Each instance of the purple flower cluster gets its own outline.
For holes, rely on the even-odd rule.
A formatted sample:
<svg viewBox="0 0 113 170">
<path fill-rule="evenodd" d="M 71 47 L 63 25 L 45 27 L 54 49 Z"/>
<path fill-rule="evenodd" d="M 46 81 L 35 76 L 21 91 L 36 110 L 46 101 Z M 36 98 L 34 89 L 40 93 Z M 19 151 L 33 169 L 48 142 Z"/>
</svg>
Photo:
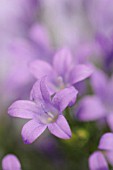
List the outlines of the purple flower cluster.
<svg viewBox="0 0 113 170">
<path fill-rule="evenodd" d="M 53 68 L 51 67 L 49 63 L 39 60 L 35 61 L 30 65 L 30 69 L 37 78 L 38 79 L 36 83 L 34 84 L 30 94 L 30 99 L 29 101 L 25 100 L 20 100 L 15 102 L 9 107 L 8 112 L 10 116 L 23 118 L 28 119 L 32 119 L 23 127 L 22 132 L 22 136 L 25 143 L 28 144 L 32 143 L 37 138 L 44 132 L 47 127 L 51 133 L 56 136 L 60 138 L 67 139 L 71 138 L 71 131 L 66 119 L 63 114 L 63 111 L 67 108 L 65 107 L 71 106 L 75 103 L 77 96 L 78 92 L 73 85 L 77 82 L 78 82 L 87 78 L 92 74 L 92 69 L 89 67 L 85 65 L 78 65 L 74 66 L 72 61 L 72 57 L 69 50 L 65 49 L 63 49 L 57 53 L 54 58 L 53 64 Z"/>
<path fill-rule="evenodd" d="M 78 0 L 71 2 L 64 0 L 54 1 L 48 0 L 44 1 L 38 0 L 12 0 L 10 3 L 3 0 L 3 7 L 7 5 L 11 6 L 11 14 L 7 13 L 0 7 L 0 35 L 1 39 L 0 44 L 0 52 L 1 60 L 0 67 L 3 68 L 0 78 L 0 89 L 2 102 L 0 103 L 0 107 L 6 100 L 6 107 L 12 99 L 13 102 L 8 109 L 8 114 L 12 117 L 27 119 L 28 121 L 23 127 L 21 132 L 22 138 L 25 144 L 31 144 L 38 138 L 45 132 L 48 136 L 48 131 L 53 135 L 61 139 L 67 140 L 72 139 L 68 142 L 75 142 L 76 135 L 72 131 L 75 125 L 73 122 L 81 123 L 85 122 L 95 122 L 95 127 L 103 130 L 99 137 L 102 135 L 96 152 L 92 147 L 90 158 L 89 156 L 89 170 L 109 170 L 109 166 L 113 167 L 113 84 L 113 0 Z M 21 170 L 21 166 L 19 161 L 16 156 L 9 154 L 3 158 L 2 163 L 3 170 Z M 91 133 L 89 129 L 86 128 L 86 133 Z M 10 26 L 7 28 L 7 22 L 10 22 Z M 2 12 L 4 15 L 4 19 L 2 22 Z M 3 31 L 6 30 L 7 34 Z"/>
</svg>

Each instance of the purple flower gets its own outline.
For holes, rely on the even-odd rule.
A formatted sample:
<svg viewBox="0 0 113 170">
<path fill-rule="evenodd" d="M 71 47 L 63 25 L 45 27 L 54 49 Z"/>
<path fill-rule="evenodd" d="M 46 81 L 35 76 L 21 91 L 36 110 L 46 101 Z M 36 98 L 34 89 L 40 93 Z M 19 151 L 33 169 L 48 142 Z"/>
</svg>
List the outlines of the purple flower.
<svg viewBox="0 0 113 170">
<path fill-rule="evenodd" d="M 104 67 L 104 69 L 108 72 L 113 72 L 113 31 L 111 36 L 110 34 L 110 37 L 104 36 L 106 35 L 98 34 L 97 33 L 96 40 L 98 43 L 99 44 L 102 55 L 102 62 L 104 63 L 102 63 Z"/>
<path fill-rule="evenodd" d="M 30 38 L 19 38 L 13 39 L 13 42 L 8 45 L 7 50 L 5 48 L 5 55 L 3 54 L 2 53 L 3 57 L 1 58 L 2 62 L 1 61 L 3 69 L 2 74 L 0 79 L 1 83 L 1 91 L 3 91 L 2 98 L 3 102 L 5 98 L 5 102 L 9 100 L 12 101 L 12 100 L 20 98 L 20 96 L 22 97 L 27 96 L 27 94 L 32 85 L 35 80 L 34 78 L 29 71 L 29 63 L 37 58 L 37 59 L 41 56 L 43 56 L 43 59 L 49 60 L 51 56 L 52 50 L 50 47 L 49 38 L 47 32 L 47 30 L 42 26 L 38 24 L 34 24 L 29 31 L 29 33 L 27 36 Z M 7 89 L 7 84 L 9 85 Z"/>
<path fill-rule="evenodd" d="M 34 76 L 38 79 L 45 75 L 49 76 L 48 77 L 50 90 L 54 93 L 55 92 L 66 87 L 68 87 L 77 83 L 89 77 L 92 73 L 92 69 L 89 67 L 85 65 L 81 64 L 76 65 L 76 63 L 74 63 L 70 52 L 68 49 L 63 49 L 59 51 L 54 55 L 53 62 L 52 66 L 48 63 L 44 61 L 40 60 L 37 60 L 31 63 L 30 68 L 31 71 Z"/>
<path fill-rule="evenodd" d="M 69 126 L 65 118 L 62 113 L 65 109 L 72 101 L 76 100 L 77 94 L 77 90 L 73 87 L 63 89 L 65 90 L 60 91 L 56 94 L 52 98 L 49 93 L 45 83 L 45 78 L 47 77 L 43 77 L 42 79 L 37 81 L 35 85 L 33 87 L 30 98 L 32 99 L 31 101 L 27 101 L 21 100 L 22 101 L 17 101 L 10 106 L 8 110 L 9 115 L 16 117 L 18 117 L 28 119 L 32 119 L 23 127 L 22 131 L 22 135 L 23 139 L 26 144 L 30 144 L 31 143 L 43 133 L 46 128 L 48 128 L 51 133 L 59 138 L 68 139 L 71 137 L 71 131 Z"/>
<path fill-rule="evenodd" d="M 89 164 L 90 170 L 109 170 L 108 165 L 109 162 L 113 167 L 113 133 L 107 133 L 103 135 L 100 140 L 98 148 L 101 150 L 99 151 L 95 151 L 89 158 Z"/>
<path fill-rule="evenodd" d="M 21 170 L 21 165 L 18 159 L 15 155 L 11 154 L 9 154 L 5 156 L 2 161 L 2 169 L 5 170 Z"/>
<path fill-rule="evenodd" d="M 95 93 L 94 95 L 87 96 L 83 98 L 80 102 L 78 110 L 77 115 L 80 120 L 86 121 L 90 121 L 97 120 L 101 118 L 106 118 L 109 126 L 110 126 L 111 130 L 113 130 L 113 77 L 109 78 L 104 74 L 104 72 L 98 70 L 92 75 L 91 80 L 91 84 L 93 89 Z"/>
<path fill-rule="evenodd" d="M 88 16 L 92 25 L 95 30 L 96 31 L 97 31 L 106 35 L 110 34 L 113 29 L 113 2 L 112 0 L 91 0 L 93 1 L 88 0 L 84 3 L 86 3 L 87 13 L 88 11 Z M 106 7 L 107 5 L 107 9 Z"/>
</svg>

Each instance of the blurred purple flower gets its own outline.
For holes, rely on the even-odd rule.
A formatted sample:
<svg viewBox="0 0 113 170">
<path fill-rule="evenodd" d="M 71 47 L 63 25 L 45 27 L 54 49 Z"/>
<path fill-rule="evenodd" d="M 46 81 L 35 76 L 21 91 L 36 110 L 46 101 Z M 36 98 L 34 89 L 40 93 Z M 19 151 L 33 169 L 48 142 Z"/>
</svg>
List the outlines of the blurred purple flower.
<svg viewBox="0 0 113 170">
<path fill-rule="evenodd" d="M 100 45 L 100 49 L 102 53 L 102 63 L 107 71 L 113 71 L 113 16 L 113 1 L 111 0 L 95 0 L 89 1 L 91 0 L 86 0 L 85 4 L 86 8 L 87 15 L 91 24 L 93 27 L 94 35 L 96 38 L 97 43 L 101 44 Z M 107 9 L 106 7 L 107 5 Z"/>
<path fill-rule="evenodd" d="M 83 8 L 83 0 L 70 1 L 66 0 L 59 0 L 55 1 L 49 0 L 45 0 L 47 1 L 43 1 L 42 5 L 43 9 L 43 16 L 45 23 L 52 33 L 55 45 L 56 46 L 59 48 L 66 46 L 67 46 L 73 50 L 74 52 L 77 45 L 84 41 L 90 40 L 92 35 L 92 31 L 90 28 L 89 23 L 87 17 Z M 53 22 L 54 20 L 54 24 Z"/>
<path fill-rule="evenodd" d="M 106 35 L 98 34 L 96 36 L 96 40 L 100 47 L 100 48 L 102 55 L 102 56 L 103 61 L 102 59 L 103 64 L 102 62 L 103 66 L 103 69 L 105 69 L 105 71 L 110 72 L 108 73 L 113 72 L 113 31 L 112 34 L 111 33 L 110 37 L 104 36 Z"/>
<path fill-rule="evenodd" d="M 42 134 L 47 127 L 52 134 L 60 138 L 67 139 L 71 138 L 71 131 L 69 126 L 65 118 L 62 114 L 62 113 L 69 104 L 71 101 L 76 100 L 77 95 L 77 91 L 74 87 L 66 88 L 63 90 L 54 95 L 54 96 L 51 101 L 51 96 L 50 96 L 47 88 L 45 82 L 45 78 L 47 77 L 43 77 L 42 79 L 37 81 L 33 88 L 31 92 L 31 97 L 32 101 L 27 101 L 21 100 L 23 101 L 17 101 L 10 106 L 8 110 L 9 115 L 11 116 L 23 118 L 28 119 L 32 119 L 23 127 L 22 131 L 22 135 L 23 139 L 26 144 L 30 144 L 31 143 Z"/>
<path fill-rule="evenodd" d="M 10 0 L 10 2 L 6 0 L 1 0 L 0 13 L 0 34 L 3 44 L 6 39 L 6 43 L 9 42 L 10 39 L 16 36 L 26 36 L 27 33 L 31 25 L 36 21 L 39 10 L 37 10 L 39 7 L 39 0 L 19 0 L 21 1 L 15 0 Z M 10 23 L 9 25 L 7 24 Z M 8 39 L 9 37 L 9 41 Z"/>
<path fill-rule="evenodd" d="M 54 57 L 52 66 L 48 63 L 44 61 L 40 60 L 37 60 L 31 63 L 30 65 L 30 69 L 33 75 L 38 79 L 45 75 L 49 76 L 48 77 L 50 90 L 54 93 L 55 92 L 66 87 L 68 87 L 77 83 L 87 78 L 92 74 L 92 70 L 91 67 L 88 66 L 83 64 L 79 64 L 73 63 L 72 57 L 70 52 L 68 49 L 64 48 L 56 53 Z"/>
<path fill-rule="evenodd" d="M 101 118 L 106 118 L 109 126 L 110 126 L 111 130 L 113 130 L 113 103 L 112 105 L 113 97 L 113 77 L 109 78 L 105 75 L 105 73 L 99 70 L 98 70 L 92 75 L 91 80 L 91 84 L 95 94 L 91 96 L 92 95 L 84 97 L 80 102 L 80 104 L 78 108 L 77 116 L 80 120 L 85 121 L 90 121 L 97 120 Z"/>
<path fill-rule="evenodd" d="M 20 97 L 20 94 L 26 94 L 26 89 L 30 89 L 30 83 L 31 83 L 33 79 L 31 75 L 30 76 L 29 71 L 27 68 L 28 63 L 34 58 L 34 51 L 30 44 L 31 43 L 28 43 L 29 36 L 28 38 L 29 31 L 36 20 L 37 19 L 37 15 L 39 12 L 39 0 L 10 0 L 10 2 L 6 0 L 1 0 L 0 11 L 0 38 L 1 36 L 0 43 L 0 53 L 1 59 L 0 68 L 0 82 L 1 86 L 0 89 L 3 103 L 6 103 L 10 101 Z M 18 45 L 18 49 L 14 46 Z M 16 42 L 17 39 L 19 39 L 19 42 Z M 11 47 L 10 43 L 11 45 L 13 41 L 13 45 Z M 9 86 L 7 89 L 7 85 Z M 7 24 L 10 23 L 9 25 Z"/>
<path fill-rule="evenodd" d="M 88 17 L 93 27 L 94 30 L 95 28 L 95 31 L 101 33 L 105 35 L 109 35 L 113 29 L 113 2 L 112 0 L 91 0 L 93 1 L 88 0 L 86 2 L 85 0 L 86 10 L 86 11 L 88 15 Z M 107 9 L 106 7 L 107 5 Z"/>
<path fill-rule="evenodd" d="M 113 167 L 113 133 L 107 133 L 103 135 L 100 140 L 98 148 L 99 149 L 102 151 L 97 151 L 92 154 L 89 158 L 89 164 L 90 170 L 109 170 L 108 165 L 109 162 Z"/>
<path fill-rule="evenodd" d="M 1 85 L 5 92 L 2 99 L 5 98 L 5 102 L 7 100 L 17 99 L 21 97 L 19 96 L 26 96 L 34 81 L 35 80 L 30 73 L 28 65 L 29 65 L 29 63 L 37 58 L 41 58 L 43 55 L 43 59 L 48 60 L 50 60 L 51 55 L 52 51 L 51 46 L 50 48 L 50 43 L 47 31 L 44 27 L 38 24 L 34 24 L 29 31 L 29 33 L 28 38 L 19 38 L 12 40 L 15 42 L 10 43 L 8 47 L 7 46 L 8 53 L 4 58 L 4 60 L 8 62 L 5 62 L 3 60 L 2 67 L 4 68 L 3 79 L 1 83 Z M 7 84 L 9 84 L 9 88 L 7 88 Z M 6 68 L 6 63 L 7 63 L 7 67 Z"/>
<path fill-rule="evenodd" d="M 18 159 L 15 155 L 11 154 L 9 154 L 5 156 L 2 161 L 2 169 L 5 170 L 21 170 L 21 165 Z"/>
</svg>

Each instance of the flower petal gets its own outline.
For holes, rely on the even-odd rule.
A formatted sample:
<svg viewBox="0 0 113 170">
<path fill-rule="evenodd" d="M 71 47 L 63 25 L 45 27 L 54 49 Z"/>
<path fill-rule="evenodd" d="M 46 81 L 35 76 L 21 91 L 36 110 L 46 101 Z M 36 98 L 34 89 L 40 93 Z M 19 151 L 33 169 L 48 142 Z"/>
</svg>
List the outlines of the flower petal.
<svg viewBox="0 0 113 170">
<path fill-rule="evenodd" d="M 40 60 L 34 60 L 36 61 L 31 62 L 30 66 L 30 70 L 33 75 L 38 79 L 39 79 L 44 76 L 47 75 L 49 78 L 52 73 L 53 75 L 53 71 L 52 68 L 50 64 L 44 61 Z"/>
<path fill-rule="evenodd" d="M 101 138 L 100 141 L 98 148 L 100 149 L 105 150 L 113 151 L 113 133 L 108 133 L 104 134 Z"/>
<path fill-rule="evenodd" d="M 108 167 L 107 162 L 104 157 L 102 153 L 99 151 L 97 151 L 93 153 L 89 158 L 89 166 L 90 170 L 109 170 Z"/>
<path fill-rule="evenodd" d="M 36 114 L 36 113 L 41 111 L 41 107 L 37 105 L 33 102 L 31 101 L 20 100 L 15 102 L 9 107 L 8 112 L 8 113 L 10 116 L 24 118 L 29 119 L 33 118 L 34 114 Z"/>
<path fill-rule="evenodd" d="M 12 154 L 9 154 L 5 156 L 2 161 L 2 169 L 5 170 L 21 170 L 21 166 L 19 161 L 17 157 L 16 156 Z"/>
<path fill-rule="evenodd" d="M 52 103 L 53 101 L 53 103 L 61 113 L 67 106 L 68 106 L 72 104 L 74 104 L 75 101 L 78 93 L 78 91 L 72 86 L 68 88 L 66 88 L 62 90 L 57 93 L 56 94 L 53 98 Z"/>
<path fill-rule="evenodd" d="M 25 144 L 29 144 L 33 142 L 43 133 L 47 126 L 47 125 L 42 124 L 35 120 L 32 120 L 30 121 L 24 125 L 23 129 L 22 130 L 22 134 L 23 140 Z"/>
<path fill-rule="evenodd" d="M 53 62 L 53 66 L 56 71 L 57 72 L 59 76 L 63 76 L 63 78 L 65 74 L 66 75 L 69 71 L 72 65 L 72 57 L 70 51 L 66 48 L 63 49 L 57 52 L 55 56 L 54 57 Z"/>
<path fill-rule="evenodd" d="M 97 120 L 106 116 L 106 111 L 103 104 L 101 103 L 100 99 L 96 96 L 86 96 L 88 97 L 84 97 L 80 102 L 78 108 L 77 115 L 78 119 L 82 120 L 83 121 L 92 121 Z"/>
<path fill-rule="evenodd" d="M 45 28 L 46 27 L 42 27 L 44 26 L 38 24 L 34 24 L 31 28 L 29 34 L 30 38 L 35 42 L 38 44 L 36 45 L 43 47 L 43 49 L 45 49 L 49 50 L 49 44 L 50 46 L 49 37 L 47 31 Z"/>
<path fill-rule="evenodd" d="M 109 163 L 113 166 L 113 151 L 107 151 L 105 154 Z"/>
<path fill-rule="evenodd" d="M 45 83 L 47 76 L 42 77 L 41 79 L 37 80 L 38 81 L 34 84 L 30 94 L 30 99 L 34 101 L 35 101 L 35 103 L 39 104 L 40 103 L 45 104 L 46 102 L 50 103 L 51 101 L 50 93 L 48 88 L 47 87 L 46 83 Z"/>
<path fill-rule="evenodd" d="M 30 99 L 34 101 L 35 103 L 44 102 L 42 96 L 40 88 L 40 83 L 41 79 L 39 79 L 39 81 L 38 79 L 34 85 L 33 85 L 30 95 Z"/>
<path fill-rule="evenodd" d="M 74 84 L 83 80 L 89 77 L 89 75 L 90 77 L 93 72 L 93 70 L 90 66 L 82 65 L 84 64 L 80 64 L 76 66 L 71 70 L 69 77 L 71 84 Z"/>
<path fill-rule="evenodd" d="M 43 76 L 40 82 L 40 88 L 42 96 L 44 101 L 50 103 L 51 102 L 51 98 L 46 84 L 48 83 L 46 83 L 47 77 L 48 76 L 44 76 L 44 78 Z"/>
<path fill-rule="evenodd" d="M 107 122 L 111 130 L 113 131 L 113 113 L 110 113 L 107 117 Z"/>
<path fill-rule="evenodd" d="M 101 96 L 99 97 L 103 100 L 105 100 L 107 95 L 108 91 L 106 87 L 108 85 L 108 81 L 106 75 L 104 74 L 105 73 L 100 70 L 96 70 L 91 77 L 91 84 L 94 91 L 98 96 Z"/>
<path fill-rule="evenodd" d="M 72 136 L 70 128 L 67 121 L 63 115 L 59 115 L 58 119 L 56 120 L 57 121 L 48 125 L 48 128 L 52 134 L 58 137 L 63 139 L 67 139 L 71 138 L 71 134 Z"/>
</svg>

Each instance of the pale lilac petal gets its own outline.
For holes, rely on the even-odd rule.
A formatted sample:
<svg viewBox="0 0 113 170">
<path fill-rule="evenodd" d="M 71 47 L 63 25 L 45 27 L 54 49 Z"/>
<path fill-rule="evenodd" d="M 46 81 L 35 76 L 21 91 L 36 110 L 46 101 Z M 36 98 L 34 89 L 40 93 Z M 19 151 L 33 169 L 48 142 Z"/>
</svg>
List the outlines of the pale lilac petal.
<svg viewBox="0 0 113 170">
<path fill-rule="evenodd" d="M 77 65 L 72 69 L 70 73 L 69 78 L 71 84 L 74 84 L 83 80 L 89 77 L 89 75 L 90 77 L 93 72 L 93 68 L 92 70 L 91 66 L 87 66 L 82 64 L 78 64 L 80 65 Z"/>
<path fill-rule="evenodd" d="M 113 151 L 107 151 L 105 154 L 107 159 L 109 163 L 113 166 Z"/>
<path fill-rule="evenodd" d="M 72 64 L 72 57 L 70 51 L 67 49 L 65 48 L 57 52 L 55 56 L 54 57 L 53 62 L 53 66 L 56 71 L 57 72 L 59 76 L 63 76 L 63 78 L 65 74 L 66 76 L 71 68 Z"/>
<path fill-rule="evenodd" d="M 107 118 L 107 122 L 111 130 L 113 131 L 113 113 L 112 113 L 108 115 Z"/>
<path fill-rule="evenodd" d="M 95 93 L 99 96 L 101 96 L 99 97 L 103 100 L 105 100 L 107 95 L 108 91 L 106 87 L 108 83 L 108 80 L 105 74 L 105 73 L 100 70 L 96 70 L 91 77 L 91 84 Z"/>
<path fill-rule="evenodd" d="M 106 116 L 106 111 L 103 104 L 101 103 L 100 99 L 96 96 L 86 96 L 88 97 L 84 97 L 80 102 L 78 107 L 77 116 L 80 120 L 85 121 L 92 121 L 97 120 Z"/>
<path fill-rule="evenodd" d="M 49 41 L 49 37 L 46 29 L 44 29 L 46 28 L 41 25 L 37 24 L 36 24 L 34 25 L 33 25 L 30 31 L 29 35 L 32 40 L 37 43 L 37 45 L 41 46 L 46 49 L 49 49 L 50 42 Z"/>
<path fill-rule="evenodd" d="M 42 96 L 44 101 L 50 103 L 51 101 L 51 97 L 48 90 L 47 85 L 47 76 L 46 76 L 42 77 L 42 78 L 40 82 L 40 88 Z"/>
<path fill-rule="evenodd" d="M 67 139 L 71 138 L 71 134 L 72 136 L 70 128 L 67 121 L 63 115 L 59 115 L 58 119 L 56 120 L 57 121 L 48 125 L 48 128 L 52 134 L 58 137 L 63 139 Z"/>
<path fill-rule="evenodd" d="M 30 99 L 34 101 L 36 103 L 40 103 L 38 102 L 43 103 L 44 102 L 42 96 L 40 88 L 40 83 L 41 79 L 39 79 L 39 81 L 38 79 L 34 85 L 33 85 L 30 95 Z"/>
<path fill-rule="evenodd" d="M 46 83 L 45 85 L 46 77 L 46 76 L 42 77 L 41 79 L 37 80 L 38 81 L 34 84 L 30 94 L 30 99 L 34 101 L 35 103 L 40 104 L 38 103 L 43 103 L 43 104 L 47 102 L 51 102 L 50 92 L 49 89 L 48 90 Z"/>
<path fill-rule="evenodd" d="M 46 75 L 49 77 L 52 76 L 53 72 L 53 70 L 50 64 L 44 61 L 40 60 L 36 60 L 30 63 L 32 64 L 28 65 L 30 66 L 30 70 L 33 75 L 38 79 L 39 79 Z"/>
<path fill-rule="evenodd" d="M 106 150 L 113 151 L 113 133 L 107 133 L 105 134 L 101 137 L 100 142 L 98 148 L 102 150 Z"/>
<path fill-rule="evenodd" d="M 11 116 L 16 117 L 29 119 L 33 118 L 34 114 L 37 114 L 37 112 L 40 112 L 41 108 L 41 107 L 37 105 L 33 102 L 31 101 L 20 100 L 15 102 L 9 107 L 8 112 L 8 114 Z"/>
<path fill-rule="evenodd" d="M 97 151 L 93 153 L 89 158 L 89 166 L 90 170 L 109 170 L 108 167 L 108 165 L 106 160 L 104 156 L 100 151 Z"/>
<path fill-rule="evenodd" d="M 18 159 L 15 155 L 11 154 L 9 154 L 5 156 L 2 161 L 2 169 L 5 170 L 21 170 L 21 165 Z"/>
<path fill-rule="evenodd" d="M 61 113 L 67 106 L 68 106 L 73 103 L 73 105 L 76 100 L 78 92 L 72 85 L 71 87 L 67 88 L 64 89 L 55 94 L 55 96 L 54 96 L 52 101 L 53 103 Z"/>
<path fill-rule="evenodd" d="M 21 132 L 23 139 L 23 140 L 25 144 L 29 144 L 33 142 L 43 133 L 47 126 L 47 125 L 42 124 L 35 120 L 32 120 L 30 121 L 24 125 L 23 129 L 22 130 L 22 134 Z"/>
</svg>

